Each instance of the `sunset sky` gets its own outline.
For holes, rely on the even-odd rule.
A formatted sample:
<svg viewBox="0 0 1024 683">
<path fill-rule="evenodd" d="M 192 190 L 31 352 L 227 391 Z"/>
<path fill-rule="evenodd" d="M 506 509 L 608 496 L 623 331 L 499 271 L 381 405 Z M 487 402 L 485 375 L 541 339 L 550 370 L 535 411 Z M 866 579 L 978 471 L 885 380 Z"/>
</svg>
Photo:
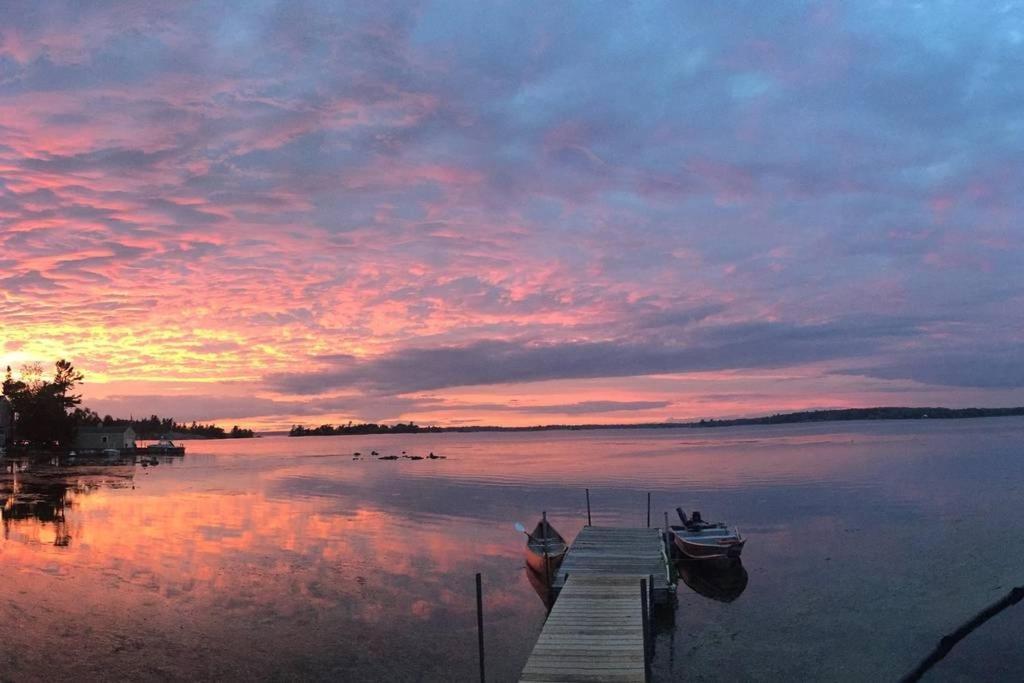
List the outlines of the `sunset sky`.
<svg viewBox="0 0 1024 683">
<path fill-rule="evenodd" d="M 459 424 L 516 424 L 684 420 L 811 408 L 883 405 L 1024 405 L 1024 8 L 1018 3 L 552 2 L 247 2 L 5 3 L 0 10 L 0 364 L 68 359 L 86 374 L 85 404 L 101 413 L 161 415 L 267 428 L 356 420 Z"/>
</svg>

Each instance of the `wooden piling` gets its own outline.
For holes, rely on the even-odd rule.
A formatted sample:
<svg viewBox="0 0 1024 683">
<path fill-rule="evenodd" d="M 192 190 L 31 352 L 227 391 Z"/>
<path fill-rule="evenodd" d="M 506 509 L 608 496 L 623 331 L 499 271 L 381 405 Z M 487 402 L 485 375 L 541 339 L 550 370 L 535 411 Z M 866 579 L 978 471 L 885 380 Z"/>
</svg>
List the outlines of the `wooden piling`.
<svg viewBox="0 0 1024 683">
<path fill-rule="evenodd" d="M 671 562 L 673 557 L 671 534 L 671 532 L 668 514 L 667 510 L 664 514 L 664 521 L 665 523 L 663 533 L 663 540 L 665 555 L 669 562 Z"/>
<path fill-rule="evenodd" d="M 650 643 L 649 622 L 650 612 L 648 607 L 649 593 L 648 587 L 650 586 L 647 579 L 641 579 L 640 584 L 640 597 L 642 612 L 642 624 L 644 667 L 644 679 L 645 683 L 649 682 L 651 677 L 650 654 Z"/>
<path fill-rule="evenodd" d="M 483 621 L 482 586 L 482 577 L 481 573 L 477 573 L 475 578 L 476 584 L 477 622 L 478 636 L 479 664 L 480 683 L 485 683 L 485 663 L 484 644 Z"/>
<path fill-rule="evenodd" d="M 542 511 L 542 516 L 543 550 L 545 571 L 544 575 L 545 580 L 549 593 L 551 592 L 552 578 L 550 575 L 550 564 L 551 564 L 548 551 L 548 532 L 549 528 L 546 516 L 546 511 Z"/>
</svg>

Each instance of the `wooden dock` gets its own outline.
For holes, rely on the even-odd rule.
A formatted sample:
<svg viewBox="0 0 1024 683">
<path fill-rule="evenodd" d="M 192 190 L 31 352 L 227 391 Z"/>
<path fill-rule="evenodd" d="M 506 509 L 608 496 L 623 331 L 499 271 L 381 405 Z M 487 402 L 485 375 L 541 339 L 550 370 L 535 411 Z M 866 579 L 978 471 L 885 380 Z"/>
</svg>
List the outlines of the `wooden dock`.
<svg viewBox="0 0 1024 683">
<path fill-rule="evenodd" d="M 521 683 L 578 683 L 593 682 L 614 683 L 644 683 L 645 673 L 643 609 L 639 577 L 624 576 L 573 575 L 564 585 L 520 678 Z"/>
<path fill-rule="evenodd" d="M 629 683 L 645 681 L 645 600 L 667 601 L 674 585 L 661 531 L 656 528 L 619 528 L 586 526 L 578 534 L 556 575 L 553 585 L 557 598 L 520 678 L 521 682 L 608 683 Z M 650 581 L 648 598 L 641 594 L 641 580 Z"/>
<path fill-rule="evenodd" d="M 630 576 L 638 579 L 651 577 L 653 596 L 656 603 L 666 603 L 674 586 L 671 574 L 671 565 L 666 553 L 662 531 L 657 528 L 625 528 L 584 526 L 573 542 L 567 555 L 555 577 L 553 584 L 556 596 L 564 585 L 566 576 Z"/>
</svg>

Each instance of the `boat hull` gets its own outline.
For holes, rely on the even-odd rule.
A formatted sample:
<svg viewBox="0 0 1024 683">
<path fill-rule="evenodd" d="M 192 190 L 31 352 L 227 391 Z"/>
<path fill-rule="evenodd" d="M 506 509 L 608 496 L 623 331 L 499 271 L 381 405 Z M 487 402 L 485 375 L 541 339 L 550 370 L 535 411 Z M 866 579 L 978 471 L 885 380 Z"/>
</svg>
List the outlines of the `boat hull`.
<svg viewBox="0 0 1024 683">
<path fill-rule="evenodd" d="M 691 540 L 677 533 L 673 533 L 674 545 L 684 557 L 696 560 L 728 560 L 740 558 L 746 539 L 733 540 L 727 543 L 702 543 Z"/>
<path fill-rule="evenodd" d="M 539 554 L 530 549 L 527 549 L 526 555 L 526 563 L 528 567 L 541 577 L 552 576 L 556 573 L 565 556 L 567 549 L 563 549 L 559 552 L 553 553 L 549 553 L 546 558 L 543 554 Z M 545 559 L 548 565 L 545 568 Z"/>
<path fill-rule="evenodd" d="M 148 446 L 145 450 L 146 453 L 153 455 L 185 455 L 185 447 L 183 446 L 164 447 L 152 446 Z"/>
<path fill-rule="evenodd" d="M 568 550 L 568 545 L 565 540 L 546 520 L 541 520 L 529 536 L 526 546 L 525 556 L 527 565 L 541 576 L 550 577 L 557 571 Z"/>
</svg>

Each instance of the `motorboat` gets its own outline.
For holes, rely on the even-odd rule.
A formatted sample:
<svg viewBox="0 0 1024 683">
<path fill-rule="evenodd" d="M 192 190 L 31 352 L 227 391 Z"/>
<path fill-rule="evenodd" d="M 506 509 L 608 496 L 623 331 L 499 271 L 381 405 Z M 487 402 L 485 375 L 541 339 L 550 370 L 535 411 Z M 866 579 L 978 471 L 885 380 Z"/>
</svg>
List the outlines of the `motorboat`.
<svg viewBox="0 0 1024 683">
<path fill-rule="evenodd" d="M 145 449 L 149 454 L 174 455 L 185 455 L 185 447 L 176 445 L 168 438 L 161 438 L 157 443 L 147 445 Z"/>
<path fill-rule="evenodd" d="M 739 558 L 746 541 L 736 527 L 730 528 L 723 522 L 707 522 L 703 520 L 699 511 L 694 511 L 689 519 L 681 508 L 676 508 L 677 512 L 682 522 L 682 526 L 671 526 L 670 530 L 675 547 L 687 558 L 699 560 L 719 560 Z"/>
</svg>

